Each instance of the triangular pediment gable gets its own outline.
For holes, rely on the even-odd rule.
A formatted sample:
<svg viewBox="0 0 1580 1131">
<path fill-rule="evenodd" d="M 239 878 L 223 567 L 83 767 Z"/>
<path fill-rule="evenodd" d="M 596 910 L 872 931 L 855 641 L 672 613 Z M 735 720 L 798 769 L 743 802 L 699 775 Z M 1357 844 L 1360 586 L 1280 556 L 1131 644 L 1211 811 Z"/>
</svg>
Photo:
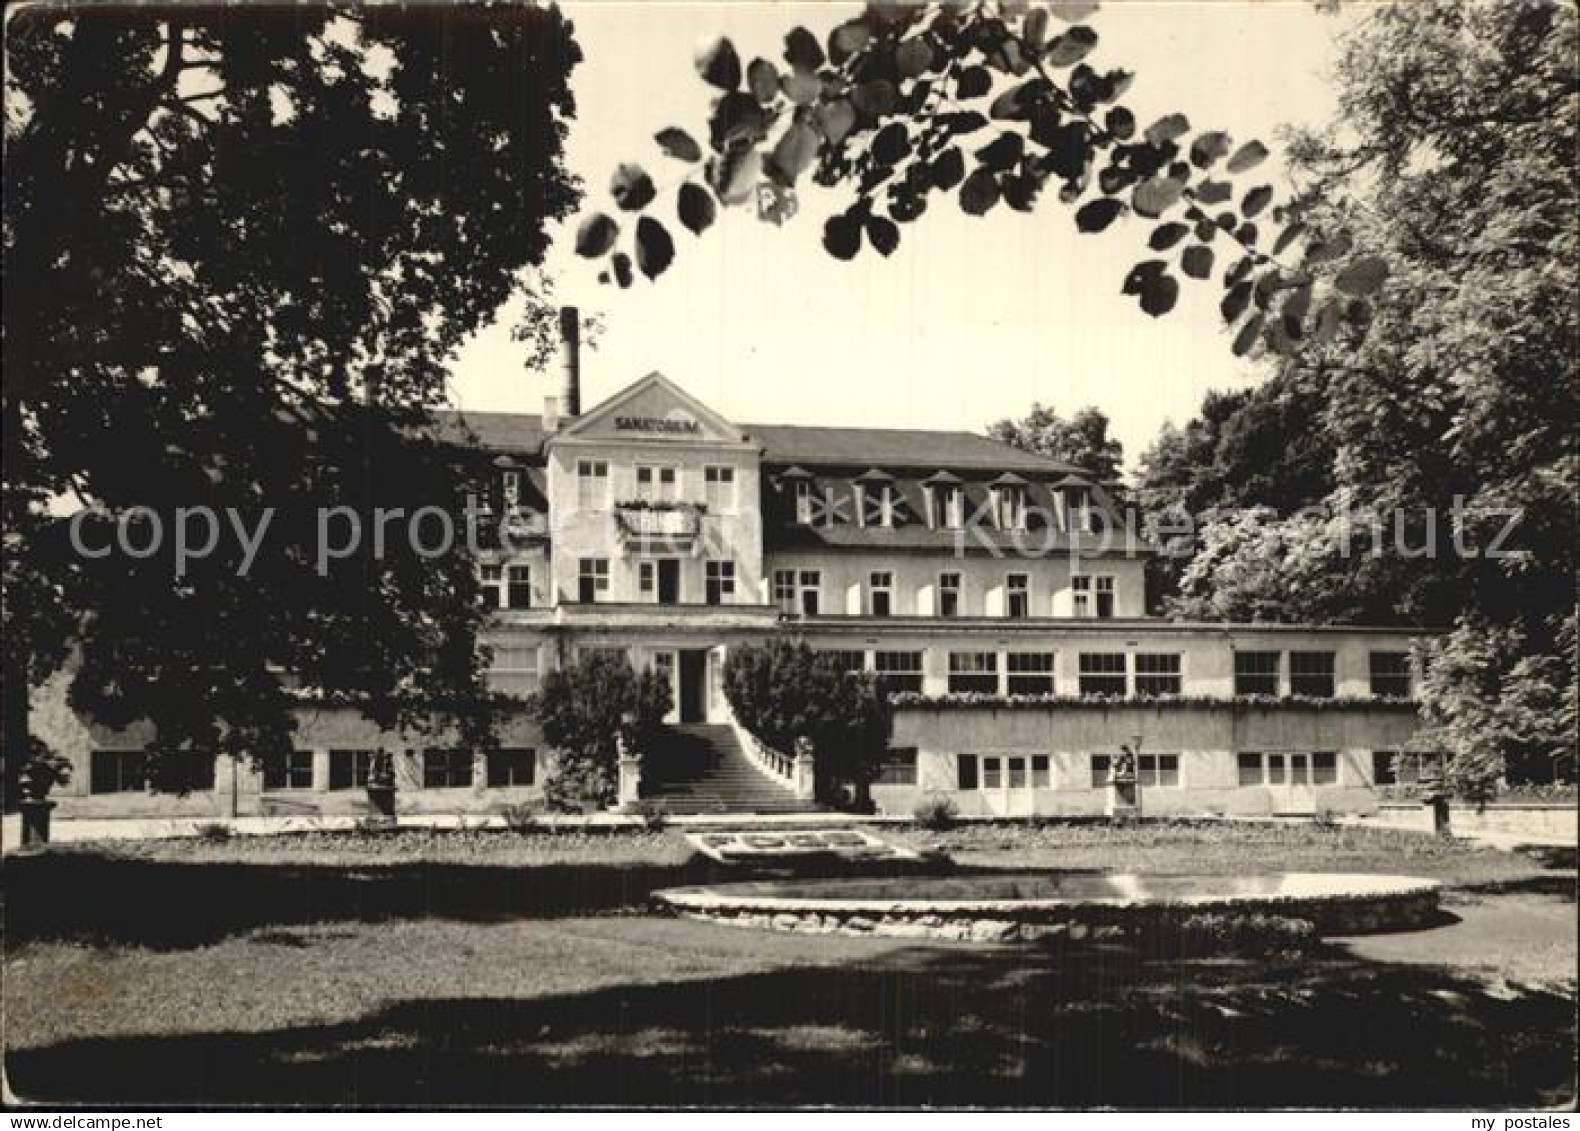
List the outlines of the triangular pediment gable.
<svg viewBox="0 0 1580 1131">
<path fill-rule="evenodd" d="M 597 441 L 745 444 L 751 442 L 743 431 L 659 373 L 653 372 L 593 408 L 562 429 L 557 438 Z"/>
</svg>

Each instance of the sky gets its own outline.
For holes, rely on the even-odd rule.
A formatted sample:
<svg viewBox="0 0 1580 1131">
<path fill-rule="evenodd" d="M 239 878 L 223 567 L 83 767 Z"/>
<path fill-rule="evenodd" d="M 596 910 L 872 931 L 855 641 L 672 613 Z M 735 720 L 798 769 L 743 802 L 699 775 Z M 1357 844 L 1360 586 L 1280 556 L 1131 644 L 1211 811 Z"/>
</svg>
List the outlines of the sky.
<svg viewBox="0 0 1580 1131">
<path fill-rule="evenodd" d="M 933 194 L 927 214 L 903 228 L 900 248 L 886 260 L 868 248 L 852 262 L 835 261 L 821 247 L 822 220 L 845 196 L 804 184 L 799 214 L 781 228 L 758 220 L 749 207 L 721 210 L 720 222 L 699 238 L 670 222 L 678 246 L 674 265 L 654 283 L 641 277 L 626 291 L 596 282 L 597 267 L 572 253 L 574 226 L 590 210 L 614 210 L 607 182 L 620 161 L 638 160 L 661 187 L 655 215 L 673 217 L 673 190 L 684 167 L 659 153 L 651 136 L 671 124 L 705 139 L 709 92 L 691 62 L 699 39 L 727 34 L 745 62 L 758 54 L 779 64 L 784 32 L 799 22 L 822 37 L 860 7 L 835 3 L 573 0 L 565 5 L 586 58 L 571 76 L 578 109 L 568 142 L 568 166 L 587 183 L 582 212 L 558 229 L 546 266 L 559 300 L 601 317 L 605 330 L 582 362 L 584 408 L 657 369 L 736 422 L 828 424 L 980 430 L 998 418 L 1023 415 L 1036 400 L 1067 414 L 1091 404 L 1108 413 L 1130 466 L 1166 420 L 1184 423 L 1209 389 L 1239 387 L 1259 380 L 1259 370 L 1232 357 L 1217 314 L 1219 283 L 1184 280 L 1178 307 L 1154 320 L 1118 291 L 1125 272 L 1143 255 L 1149 224 L 1121 222 L 1100 235 L 1077 234 L 1070 211 L 1048 191 L 1029 215 L 999 207 L 984 218 L 967 217 L 944 194 Z M 1201 1 L 1111 0 L 1089 21 L 1101 38 L 1089 64 L 1133 70 L 1138 77 L 1124 99 L 1143 125 L 1168 111 L 1183 111 L 1195 128 L 1224 128 L 1237 143 L 1258 137 L 1274 151 L 1262 170 L 1279 191 L 1287 184 L 1276 132 L 1284 123 L 1325 124 L 1336 106 L 1328 79 L 1345 18 L 1320 14 L 1309 0 Z M 509 340 L 517 303 L 461 350 L 454 364 L 454 398 L 461 408 L 537 412 L 555 377 L 525 370 L 524 347 Z"/>
</svg>

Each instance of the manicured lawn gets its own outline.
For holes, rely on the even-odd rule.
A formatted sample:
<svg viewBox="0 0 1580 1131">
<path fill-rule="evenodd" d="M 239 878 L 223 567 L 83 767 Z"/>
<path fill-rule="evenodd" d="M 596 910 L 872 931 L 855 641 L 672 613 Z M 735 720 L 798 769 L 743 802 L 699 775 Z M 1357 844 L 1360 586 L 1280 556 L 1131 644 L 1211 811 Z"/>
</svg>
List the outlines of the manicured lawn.
<svg viewBox="0 0 1580 1131">
<path fill-rule="evenodd" d="M 1154 826 L 1136 831 L 1053 825 L 904 833 L 921 844 L 941 840 L 974 862 L 1200 871 L 1341 868 L 1434 875 L 1451 883 L 1445 926 L 1415 933 L 1329 941 L 1310 954 L 1167 962 L 1116 945 L 988 946 L 761 932 L 638 915 L 650 886 L 704 875 L 676 833 L 622 834 L 598 843 L 492 834 L 405 834 L 376 848 L 326 837 L 76 849 L 7 865 L 6 1045 L 9 1083 L 20 1096 L 104 1102 L 739 1104 L 1022 1104 L 1152 1106 L 1518 1106 L 1561 1103 L 1575 1095 L 1575 873 L 1403 833 L 1252 826 Z M 109 899 L 119 884 L 145 919 L 110 908 L 51 918 L 25 902 Z M 182 916 L 196 927 L 159 926 L 158 916 Z M 232 907 L 204 905 L 230 889 Z"/>
</svg>

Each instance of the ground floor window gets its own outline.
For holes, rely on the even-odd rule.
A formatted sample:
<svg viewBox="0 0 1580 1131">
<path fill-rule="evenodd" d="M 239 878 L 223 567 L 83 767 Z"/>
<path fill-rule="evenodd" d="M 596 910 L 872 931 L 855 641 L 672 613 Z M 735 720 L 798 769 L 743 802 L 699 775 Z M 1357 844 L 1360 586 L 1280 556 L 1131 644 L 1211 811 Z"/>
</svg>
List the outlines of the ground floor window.
<svg viewBox="0 0 1580 1131">
<path fill-rule="evenodd" d="M 1051 789 L 1051 761 L 1048 755 L 960 755 L 957 762 L 957 783 L 960 790 L 1004 790 Z"/>
<path fill-rule="evenodd" d="M 892 748 L 887 751 L 874 784 L 887 785 L 916 785 L 918 780 L 917 769 L 917 750 L 913 748 Z"/>
<path fill-rule="evenodd" d="M 1180 653 L 1136 653 L 1135 658 L 1135 690 L 1138 695 L 1180 695 L 1182 690 L 1181 659 Z"/>
<path fill-rule="evenodd" d="M 528 645 L 495 645 L 488 679 L 491 689 L 502 694 L 523 697 L 536 693 L 539 688 L 539 649 L 536 644 Z"/>
<path fill-rule="evenodd" d="M 90 758 L 90 793 L 143 792 L 147 783 L 147 765 L 145 755 L 140 751 L 92 751 Z"/>
<path fill-rule="evenodd" d="M 1171 788 L 1180 786 L 1179 756 L 1175 754 L 1141 754 L 1138 760 L 1138 784 L 1144 788 L 1153 787 Z"/>
<path fill-rule="evenodd" d="M 923 653 L 919 651 L 905 651 L 889 652 L 881 651 L 876 653 L 876 670 L 881 688 L 888 693 L 912 692 L 921 693 L 923 685 Z"/>
<path fill-rule="evenodd" d="M 1126 657 L 1124 653 L 1080 653 L 1079 658 L 1079 693 L 1084 696 L 1124 696 L 1126 692 Z"/>
<path fill-rule="evenodd" d="M 998 655 L 993 652 L 950 652 L 949 660 L 948 691 L 953 694 L 977 693 L 982 694 L 996 694 L 998 689 Z"/>
<path fill-rule="evenodd" d="M 305 790 L 313 788 L 313 752 L 309 750 L 295 750 L 288 752 L 282 752 L 266 758 L 263 765 L 263 789 L 268 790 Z"/>
<path fill-rule="evenodd" d="M 1093 789 L 1107 788 L 1112 767 L 1112 759 L 1110 755 L 1104 754 L 1091 754 L 1090 759 L 1090 784 Z"/>
<path fill-rule="evenodd" d="M 1416 784 L 1422 777 L 1442 773 L 1447 758 L 1440 752 L 1406 752 L 1395 750 L 1377 750 L 1372 753 L 1373 769 L 1373 781 L 1375 785 Z"/>
<path fill-rule="evenodd" d="M 832 658 L 844 674 L 860 674 L 866 670 L 866 652 L 861 650 L 828 650 L 824 654 Z"/>
<path fill-rule="evenodd" d="M 423 752 L 423 788 L 447 788 L 470 787 L 473 779 L 473 758 L 470 749 L 441 749 L 429 748 Z"/>
<path fill-rule="evenodd" d="M 535 750 L 528 748 L 503 748 L 487 753 L 487 785 L 492 788 L 531 786 L 535 781 Z"/>
<path fill-rule="evenodd" d="M 1014 652 L 1007 655 L 1007 690 L 1010 695 L 1042 696 L 1054 694 L 1054 676 L 1055 654 L 1050 652 Z"/>
<path fill-rule="evenodd" d="M 1337 760 L 1335 751 L 1302 752 L 1298 751 L 1276 751 L 1272 752 L 1242 752 L 1237 755 L 1238 784 L 1243 787 L 1264 785 L 1298 787 L 1337 784 Z"/>
<path fill-rule="evenodd" d="M 328 789 L 332 791 L 365 788 L 368 784 L 373 763 L 378 752 L 366 749 L 332 749 L 330 753 Z"/>
<path fill-rule="evenodd" d="M 961 754 L 957 756 L 957 788 L 961 791 L 978 789 L 979 784 L 979 761 L 976 755 Z"/>
</svg>

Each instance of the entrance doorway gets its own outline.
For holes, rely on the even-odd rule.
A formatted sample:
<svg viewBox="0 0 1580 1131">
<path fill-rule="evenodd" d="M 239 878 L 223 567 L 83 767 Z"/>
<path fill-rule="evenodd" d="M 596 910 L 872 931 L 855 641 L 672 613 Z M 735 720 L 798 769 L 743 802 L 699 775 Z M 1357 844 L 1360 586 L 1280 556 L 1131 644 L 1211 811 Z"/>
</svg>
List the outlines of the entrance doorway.
<svg viewBox="0 0 1580 1131">
<path fill-rule="evenodd" d="M 656 561 L 657 593 L 657 602 L 661 604 L 678 604 L 680 599 L 680 560 L 672 558 L 661 558 Z"/>
<path fill-rule="evenodd" d="M 679 654 L 678 686 L 676 700 L 681 724 L 707 722 L 707 650 L 682 650 Z"/>
</svg>

